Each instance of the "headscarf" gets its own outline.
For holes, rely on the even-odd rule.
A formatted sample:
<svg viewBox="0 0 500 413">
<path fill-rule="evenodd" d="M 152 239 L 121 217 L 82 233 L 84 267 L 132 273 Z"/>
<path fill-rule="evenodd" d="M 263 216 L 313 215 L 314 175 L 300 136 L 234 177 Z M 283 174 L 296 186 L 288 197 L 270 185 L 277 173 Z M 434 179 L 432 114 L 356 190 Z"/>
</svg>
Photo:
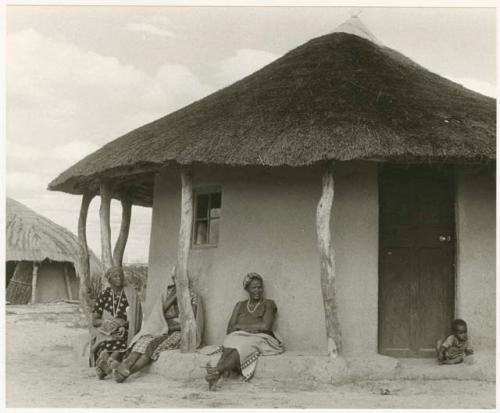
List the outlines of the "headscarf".
<svg viewBox="0 0 500 413">
<path fill-rule="evenodd" d="M 262 276 L 257 273 L 253 272 L 251 272 L 246 275 L 243 280 L 243 288 L 246 290 L 248 286 L 251 282 L 252 280 L 256 279 L 260 281 L 263 285 L 263 280 Z"/>
<path fill-rule="evenodd" d="M 109 280 L 109 279 L 112 275 L 119 274 L 123 276 L 124 276 L 124 272 L 122 267 L 118 266 L 113 266 L 111 267 L 105 271 L 104 275 L 107 280 Z"/>
</svg>

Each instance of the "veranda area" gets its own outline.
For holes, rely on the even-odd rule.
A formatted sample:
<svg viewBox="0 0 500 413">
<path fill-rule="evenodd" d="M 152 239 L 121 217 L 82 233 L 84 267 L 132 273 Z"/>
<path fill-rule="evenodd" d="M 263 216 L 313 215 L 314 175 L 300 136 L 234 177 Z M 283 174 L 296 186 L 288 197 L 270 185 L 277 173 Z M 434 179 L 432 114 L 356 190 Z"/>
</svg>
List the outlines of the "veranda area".
<svg viewBox="0 0 500 413">
<path fill-rule="evenodd" d="M 79 318 L 77 306 L 66 303 L 6 306 L 6 407 L 43 408 L 67 407 L 71 408 L 313 408 L 495 408 L 495 382 L 479 380 L 386 380 L 360 381 L 336 385 L 319 383 L 312 381 L 305 382 L 299 377 L 294 377 L 287 381 L 256 377 L 249 384 L 235 379 L 226 380 L 217 392 L 209 392 L 204 379 L 175 381 L 156 374 L 146 373 L 133 376 L 124 384 L 117 384 L 113 380 L 97 381 L 93 369 L 82 367 L 76 362 L 72 346 L 72 340 L 86 330 L 77 326 Z"/>
</svg>

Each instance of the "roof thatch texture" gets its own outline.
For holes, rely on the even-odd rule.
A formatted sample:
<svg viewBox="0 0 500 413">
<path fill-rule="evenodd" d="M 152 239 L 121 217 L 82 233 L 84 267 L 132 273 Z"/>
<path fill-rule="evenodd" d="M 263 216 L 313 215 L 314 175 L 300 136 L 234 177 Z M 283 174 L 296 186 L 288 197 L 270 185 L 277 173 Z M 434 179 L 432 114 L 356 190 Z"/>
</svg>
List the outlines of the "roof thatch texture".
<svg viewBox="0 0 500 413">
<path fill-rule="evenodd" d="M 429 71 L 393 50 L 352 34 L 333 33 L 312 40 L 288 53 L 255 73 L 205 98 L 116 139 L 71 167 L 50 183 L 49 189 L 79 194 L 96 178 L 109 173 L 127 175 L 139 167 L 158 167 L 170 162 L 185 164 L 200 162 L 226 165 L 303 166 L 327 159 L 344 161 L 358 159 L 372 160 L 481 162 L 495 159 L 496 115 L 496 100 L 472 91 Z"/>
<path fill-rule="evenodd" d="M 68 230 L 63 227 L 44 217 L 17 201 L 7 198 L 6 209 L 6 261 L 41 261 L 48 259 L 52 261 L 69 262 L 74 263 L 76 275 L 80 276 L 79 251 L 79 242 L 77 237 Z M 90 252 L 90 259 L 91 273 L 97 275 L 102 274 L 101 264 L 93 252 Z"/>
</svg>

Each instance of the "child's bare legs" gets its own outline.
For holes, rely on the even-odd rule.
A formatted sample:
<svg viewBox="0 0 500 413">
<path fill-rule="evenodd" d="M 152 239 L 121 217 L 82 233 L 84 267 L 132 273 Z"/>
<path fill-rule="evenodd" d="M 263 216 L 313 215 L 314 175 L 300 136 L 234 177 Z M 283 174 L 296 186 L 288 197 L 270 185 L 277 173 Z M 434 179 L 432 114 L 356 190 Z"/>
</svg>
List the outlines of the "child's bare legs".
<svg viewBox="0 0 500 413">
<path fill-rule="evenodd" d="M 462 357 L 458 357 L 450 359 L 445 359 L 441 361 L 440 360 L 440 364 L 443 364 L 450 365 L 462 363 L 464 360 L 464 358 Z"/>
<path fill-rule="evenodd" d="M 442 340 L 438 340 L 436 349 L 438 361 L 438 365 L 449 365 L 458 364 L 464 362 L 464 356 L 458 356 L 455 352 L 455 354 L 449 349 L 445 349 L 442 345 Z"/>
</svg>

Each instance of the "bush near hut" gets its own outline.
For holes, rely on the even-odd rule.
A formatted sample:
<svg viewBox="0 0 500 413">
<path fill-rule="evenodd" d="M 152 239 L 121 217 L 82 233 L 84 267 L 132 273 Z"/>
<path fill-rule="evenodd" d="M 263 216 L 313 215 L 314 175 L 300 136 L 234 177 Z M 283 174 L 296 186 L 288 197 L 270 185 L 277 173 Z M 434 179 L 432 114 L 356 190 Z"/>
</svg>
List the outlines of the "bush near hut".
<svg viewBox="0 0 500 413">
<path fill-rule="evenodd" d="M 145 264 L 125 264 L 123 267 L 126 283 L 132 286 L 137 290 L 142 302 L 144 302 L 146 298 L 147 277 L 148 273 L 148 266 Z"/>
</svg>

